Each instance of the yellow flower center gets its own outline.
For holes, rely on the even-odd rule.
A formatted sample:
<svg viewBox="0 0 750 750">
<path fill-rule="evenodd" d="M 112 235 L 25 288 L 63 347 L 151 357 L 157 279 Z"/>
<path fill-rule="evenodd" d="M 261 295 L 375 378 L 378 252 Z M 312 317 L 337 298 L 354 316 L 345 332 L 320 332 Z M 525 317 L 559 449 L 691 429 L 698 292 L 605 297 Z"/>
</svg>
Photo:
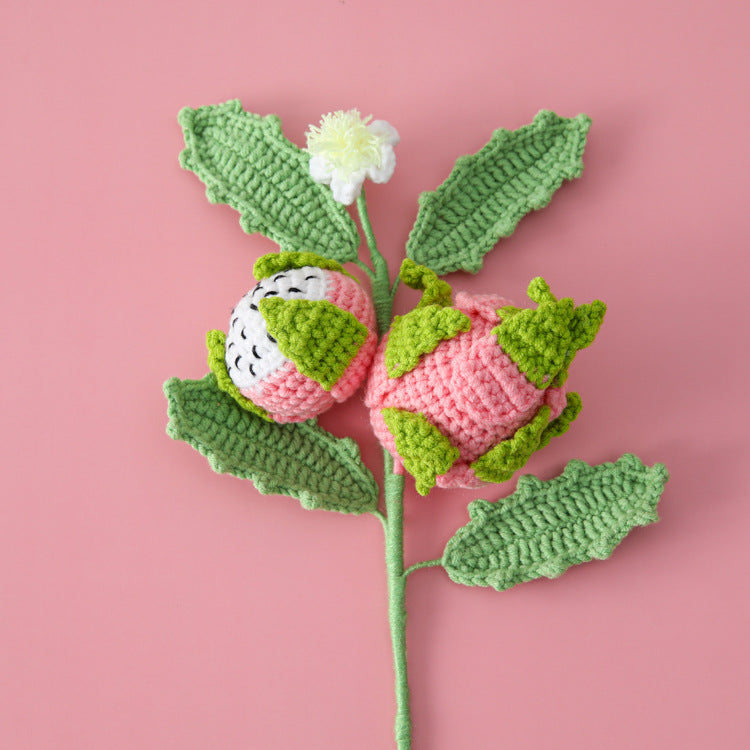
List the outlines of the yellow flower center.
<svg viewBox="0 0 750 750">
<path fill-rule="evenodd" d="M 337 111 L 323 116 L 319 126 L 311 126 L 307 134 L 307 148 L 311 155 L 322 157 L 344 180 L 361 169 L 373 166 L 381 167 L 381 147 L 385 138 L 370 131 L 366 127 L 372 116 L 362 119 L 357 109 L 346 111 Z"/>
</svg>

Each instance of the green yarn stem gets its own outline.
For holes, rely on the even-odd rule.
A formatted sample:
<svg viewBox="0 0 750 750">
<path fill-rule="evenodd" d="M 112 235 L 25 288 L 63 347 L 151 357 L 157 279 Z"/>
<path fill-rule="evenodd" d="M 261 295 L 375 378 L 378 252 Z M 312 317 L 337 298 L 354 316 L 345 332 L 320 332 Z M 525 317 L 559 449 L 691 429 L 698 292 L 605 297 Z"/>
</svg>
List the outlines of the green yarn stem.
<svg viewBox="0 0 750 750">
<path fill-rule="evenodd" d="M 384 478 L 385 516 L 377 513 L 384 527 L 385 539 L 385 556 L 387 577 L 389 618 L 394 664 L 396 707 L 396 714 L 394 727 L 397 750 L 411 750 L 411 726 L 410 703 L 407 669 L 406 636 L 406 585 L 407 575 L 404 565 L 403 508 L 404 476 L 393 473 L 393 457 L 384 448 Z M 357 209 L 369 251 L 373 272 L 371 276 L 373 297 L 379 338 L 383 336 L 390 327 L 392 315 L 393 297 L 387 262 L 378 249 L 367 211 L 364 189 L 357 200 Z"/>
<path fill-rule="evenodd" d="M 397 706 L 394 730 L 397 750 L 411 750 L 411 730 L 410 699 L 407 669 L 406 636 L 406 572 L 404 568 L 403 523 L 403 504 L 404 476 L 393 474 L 393 460 L 389 452 L 384 449 L 384 483 L 386 514 L 385 550 L 389 603 L 389 618 L 394 662 L 396 702 Z"/>
<path fill-rule="evenodd" d="M 385 259 L 378 250 L 373 230 L 370 222 L 366 204 L 364 188 L 357 200 L 357 208 L 361 224 L 369 250 L 374 276 L 372 280 L 373 301 L 376 313 L 378 335 L 382 336 L 388 329 L 391 323 L 392 305 L 392 299 L 390 293 L 390 281 L 387 263 Z"/>
<path fill-rule="evenodd" d="M 438 559 L 435 559 L 423 561 L 412 565 L 405 570 L 405 576 L 409 575 L 417 570 L 431 567 L 435 567 L 442 566 L 443 562 L 442 558 Z"/>
</svg>

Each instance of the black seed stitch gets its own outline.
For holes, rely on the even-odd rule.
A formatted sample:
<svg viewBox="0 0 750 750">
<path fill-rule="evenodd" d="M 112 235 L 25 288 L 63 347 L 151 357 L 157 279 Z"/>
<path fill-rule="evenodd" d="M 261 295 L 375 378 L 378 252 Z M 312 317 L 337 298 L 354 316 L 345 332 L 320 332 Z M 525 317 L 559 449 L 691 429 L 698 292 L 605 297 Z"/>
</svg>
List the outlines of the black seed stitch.
<svg viewBox="0 0 750 750">
<path fill-rule="evenodd" d="M 241 329 L 241 334 L 240 334 L 243 339 L 246 339 L 247 337 L 245 333 L 246 328 L 245 330 L 244 326 L 242 330 Z"/>
<path fill-rule="evenodd" d="M 255 357 L 255 358 L 259 359 L 262 357 L 257 353 L 257 349 L 255 345 L 253 345 L 252 350 L 252 352 Z"/>
<path fill-rule="evenodd" d="M 230 347 L 235 346 L 235 342 L 231 341 L 233 342 L 229 342 L 227 349 L 232 348 Z"/>
<path fill-rule="evenodd" d="M 254 304 L 251 304 L 250 307 L 251 310 L 258 311 L 258 306 Z"/>
<path fill-rule="evenodd" d="M 270 290 L 264 294 L 264 297 L 274 296 L 278 295 L 278 292 Z"/>
<path fill-rule="evenodd" d="M 278 274 L 278 275 L 274 277 L 273 281 L 277 281 L 277 280 L 282 278 L 286 278 L 286 275 L 284 274 Z"/>
<path fill-rule="evenodd" d="M 239 360 L 241 359 L 241 355 L 238 355 L 235 359 L 234 361 L 235 367 L 239 367 Z"/>
<path fill-rule="evenodd" d="M 318 277 L 314 275 L 310 275 L 310 276 L 305 277 L 305 280 L 317 279 Z"/>
<path fill-rule="evenodd" d="M 236 317 L 232 319 L 232 321 L 231 325 L 234 326 L 238 320 L 238 318 Z"/>
<path fill-rule="evenodd" d="M 255 372 L 252 364 L 249 364 L 249 369 L 250 373 L 253 377 L 255 376 Z"/>
<path fill-rule="evenodd" d="M 293 292 L 300 293 L 303 291 L 298 288 L 294 287 L 290 287 L 288 290 L 288 292 Z"/>
<path fill-rule="evenodd" d="M 267 333 L 267 337 L 272 343 L 276 343 L 276 339 L 269 333 Z"/>
</svg>

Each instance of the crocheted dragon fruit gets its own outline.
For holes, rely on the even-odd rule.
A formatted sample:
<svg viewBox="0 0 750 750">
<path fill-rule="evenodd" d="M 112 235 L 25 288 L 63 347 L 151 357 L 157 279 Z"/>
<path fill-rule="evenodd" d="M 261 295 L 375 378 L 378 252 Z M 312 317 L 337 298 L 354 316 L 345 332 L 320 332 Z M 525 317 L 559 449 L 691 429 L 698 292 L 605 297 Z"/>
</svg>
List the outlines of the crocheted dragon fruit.
<svg viewBox="0 0 750 750">
<path fill-rule="evenodd" d="M 220 388 L 231 395 L 242 407 L 267 419 L 282 423 L 307 420 L 351 396 L 366 376 L 377 342 L 373 304 L 356 279 L 347 273 L 338 262 L 307 252 L 283 252 L 263 256 L 255 264 L 253 273 L 258 282 L 239 302 L 233 310 L 227 335 L 215 329 L 207 334 L 208 362 Z"/>
<path fill-rule="evenodd" d="M 458 293 L 453 306 L 450 286 L 430 270 L 407 259 L 401 268 L 401 279 L 410 287 L 424 290 L 417 308 L 403 316 L 397 316 L 377 352 L 367 385 L 366 400 L 375 434 L 393 456 L 396 472 L 413 474 L 418 492 L 424 495 L 433 487 L 476 487 L 486 482 L 504 482 L 526 463 L 533 452 L 547 445 L 552 437 L 563 434 L 582 409 L 579 394 L 564 390 L 569 366 L 577 351 L 593 343 L 607 308 L 600 300 L 576 307 L 571 298 L 555 299 L 543 278 L 532 279 L 527 295 L 538 305 L 536 310 L 515 308 L 499 296 Z"/>
</svg>

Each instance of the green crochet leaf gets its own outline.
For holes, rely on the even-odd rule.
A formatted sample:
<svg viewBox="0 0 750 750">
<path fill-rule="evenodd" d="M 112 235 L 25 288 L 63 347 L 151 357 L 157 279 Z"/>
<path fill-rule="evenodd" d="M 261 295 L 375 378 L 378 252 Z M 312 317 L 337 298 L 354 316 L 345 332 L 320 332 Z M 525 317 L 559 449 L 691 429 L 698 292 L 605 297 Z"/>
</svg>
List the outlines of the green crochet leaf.
<svg viewBox="0 0 750 750">
<path fill-rule="evenodd" d="M 210 371 L 214 374 L 218 388 L 232 397 L 240 407 L 268 421 L 273 421 L 267 411 L 242 395 L 239 389 L 231 379 L 227 370 L 225 358 L 225 346 L 226 336 L 224 332 L 217 330 L 210 330 L 206 336 L 206 343 L 208 351 L 208 357 L 207 361 Z"/>
<path fill-rule="evenodd" d="M 502 441 L 496 445 L 470 465 L 478 478 L 487 482 L 499 483 L 506 481 L 512 477 L 515 472 L 526 464 L 532 454 L 541 447 L 541 440 L 549 424 L 550 407 L 545 405 L 541 407 L 531 422 L 517 430 L 512 438 Z"/>
<path fill-rule="evenodd" d="M 528 380 L 539 388 L 545 388 L 551 385 L 562 386 L 567 378 L 568 369 L 578 350 L 589 346 L 593 341 L 602 323 L 607 306 L 599 300 L 576 307 L 571 298 L 555 299 L 543 278 L 537 277 L 531 281 L 528 287 L 528 296 L 539 305 L 536 310 L 507 307 L 497 310 L 502 322 L 493 331 L 499 344 L 507 355 L 516 362 Z"/>
<path fill-rule="evenodd" d="M 435 350 L 440 343 L 470 329 L 471 321 L 466 315 L 457 309 L 434 304 L 423 307 L 418 307 L 404 315 L 395 317 L 387 340 L 385 351 L 385 364 L 389 378 L 397 378 L 416 367 L 421 357 Z"/>
<path fill-rule="evenodd" d="M 647 468 L 635 455 L 625 454 L 616 462 L 591 466 L 580 460 L 570 460 L 561 476 L 546 482 L 529 475 L 520 477 L 516 493 L 494 504 L 480 499 L 469 504 L 470 522 L 456 533 L 445 548 L 442 563 L 452 580 L 471 586 L 489 586 L 501 591 L 523 582 L 542 577 L 556 578 L 573 565 L 596 559 L 606 559 L 632 528 L 658 521 L 656 507 L 669 473 L 661 463 Z"/>
<path fill-rule="evenodd" d="M 300 372 L 320 384 L 324 390 L 330 391 L 338 381 L 357 354 L 367 337 L 367 328 L 352 314 L 325 300 L 314 301 L 303 299 L 286 300 L 279 297 L 269 297 L 259 301 L 259 308 L 266 322 L 269 334 L 275 338 L 282 353 L 294 362 Z"/>
<path fill-rule="evenodd" d="M 417 491 L 422 495 L 426 495 L 435 484 L 436 477 L 447 472 L 460 455 L 459 450 L 450 443 L 449 439 L 422 414 L 409 412 L 398 408 L 384 408 L 381 412 L 386 425 L 394 438 L 396 449 L 403 462 L 404 468 L 415 478 Z"/>
<path fill-rule="evenodd" d="M 488 143 L 477 154 L 459 157 L 449 177 L 433 192 L 422 193 L 419 199 L 419 212 L 406 246 L 407 256 L 441 275 L 458 270 L 476 273 L 482 266 L 483 256 L 493 248 L 500 238 L 511 235 L 520 219 L 532 210 L 543 208 L 563 182 L 580 176 L 583 168 L 582 156 L 591 119 L 582 113 L 574 118 L 563 118 L 542 109 L 531 123 L 514 131 L 497 129 Z"/>
<path fill-rule="evenodd" d="M 275 115 L 262 116 L 244 111 L 238 99 L 223 104 L 183 109 L 177 118 L 183 129 L 186 147 L 180 154 L 180 166 L 193 172 L 206 184 L 206 195 L 211 203 L 226 203 L 241 213 L 240 226 L 248 233 L 260 232 L 279 244 L 283 250 L 311 251 L 342 262 L 356 259 L 360 241 L 356 226 L 342 205 L 333 200 L 331 191 L 316 184 L 308 173 L 309 154 L 287 140 L 282 132 L 280 119 Z"/>
<path fill-rule="evenodd" d="M 185 441 L 207 458 L 213 470 L 252 481 L 258 491 L 264 494 L 281 494 L 297 498 L 305 509 L 321 509 L 357 514 L 373 511 L 377 508 L 379 489 L 371 473 L 362 462 L 357 444 L 350 438 L 337 438 L 319 427 L 314 420 L 290 424 L 279 424 L 266 421 L 243 409 L 227 394 L 218 388 L 214 374 L 209 374 L 201 380 L 180 380 L 173 377 L 163 385 L 168 401 L 168 417 L 167 434 L 174 439 Z"/>
</svg>

